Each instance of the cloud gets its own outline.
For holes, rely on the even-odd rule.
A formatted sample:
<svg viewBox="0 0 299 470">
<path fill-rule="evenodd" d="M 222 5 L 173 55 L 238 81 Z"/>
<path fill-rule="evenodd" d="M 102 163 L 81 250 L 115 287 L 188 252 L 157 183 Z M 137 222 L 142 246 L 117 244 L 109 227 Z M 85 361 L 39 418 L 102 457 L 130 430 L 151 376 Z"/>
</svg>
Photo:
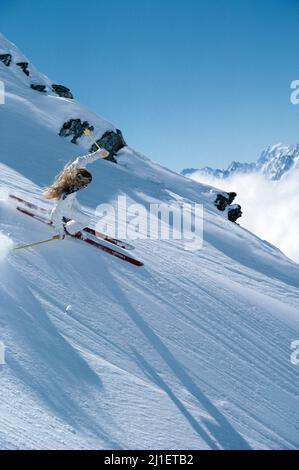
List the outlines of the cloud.
<svg viewBox="0 0 299 470">
<path fill-rule="evenodd" d="M 235 191 L 238 195 L 235 202 L 241 204 L 243 213 L 242 219 L 237 220 L 240 224 L 260 237 L 268 241 L 279 248 L 290 258 L 299 263 L 299 167 L 285 175 L 281 180 L 277 181 L 268 180 L 262 174 L 237 174 L 223 180 L 212 177 L 204 177 L 200 175 L 196 175 L 196 180 L 222 189 L 228 191 Z"/>
</svg>

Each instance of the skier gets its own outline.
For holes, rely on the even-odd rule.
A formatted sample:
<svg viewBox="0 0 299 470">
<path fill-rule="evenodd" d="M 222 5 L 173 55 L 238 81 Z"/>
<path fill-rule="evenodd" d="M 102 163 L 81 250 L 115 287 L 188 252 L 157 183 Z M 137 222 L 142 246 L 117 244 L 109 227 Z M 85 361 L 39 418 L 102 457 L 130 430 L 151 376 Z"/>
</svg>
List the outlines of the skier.
<svg viewBox="0 0 299 470">
<path fill-rule="evenodd" d="M 52 185 L 45 190 L 43 194 L 45 198 L 49 199 L 58 200 L 51 213 L 51 219 L 54 226 L 57 230 L 60 239 L 64 239 L 66 234 L 74 236 L 81 233 L 81 230 L 86 226 L 86 222 L 80 217 L 78 222 L 78 211 L 76 209 L 76 192 L 88 186 L 92 180 L 92 174 L 84 167 L 89 164 L 101 158 L 106 158 L 109 154 L 104 148 L 88 155 L 79 157 L 71 163 L 66 165 L 61 173 L 57 177 Z M 65 222 L 65 219 L 72 219 L 76 219 Z"/>
</svg>

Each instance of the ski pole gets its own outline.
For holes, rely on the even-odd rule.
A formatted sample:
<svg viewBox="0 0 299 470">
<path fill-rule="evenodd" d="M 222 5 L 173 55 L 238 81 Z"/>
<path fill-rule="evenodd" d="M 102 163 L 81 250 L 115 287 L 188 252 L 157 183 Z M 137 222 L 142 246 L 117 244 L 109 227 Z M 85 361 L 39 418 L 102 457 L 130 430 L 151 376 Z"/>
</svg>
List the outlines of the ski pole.
<svg viewBox="0 0 299 470">
<path fill-rule="evenodd" d="M 44 240 L 30 244 L 29 244 L 22 246 L 14 248 L 14 250 L 19 250 L 35 246 L 45 243 L 60 239 L 60 236 L 58 235 L 56 235 L 52 237 L 52 238 Z"/>
<path fill-rule="evenodd" d="M 89 137 L 92 142 L 96 145 L 98 149 L 102 151 L 102 156 L 103 158 L 107 158 L 109 156 L 109 152 L 106 150 L 101 148 L 98 144 L 94 137 L 90 134 L 90 130 L 88 129 L 84 129 L 83 133 Z"/>
</svg>

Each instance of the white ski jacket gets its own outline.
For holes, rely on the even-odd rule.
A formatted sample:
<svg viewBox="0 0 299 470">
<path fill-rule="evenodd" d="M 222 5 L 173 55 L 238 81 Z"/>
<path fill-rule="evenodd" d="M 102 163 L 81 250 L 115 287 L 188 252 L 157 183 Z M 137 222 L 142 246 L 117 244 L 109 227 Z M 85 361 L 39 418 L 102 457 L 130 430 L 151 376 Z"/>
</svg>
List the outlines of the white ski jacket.
<svg viewBox="0 0 299 470">
<path fill-rule="evenodd" d="M 57 202 L 51 213 L 51 220 L 55 228 L 60 235 L 64 234 L 64 217 L 70 219 L 75 219 L 79 224 L 82 223 L 82 229 L 86 222 L 86 219 L 84 222 L 81 216 L 81 220 L 78 220 L 78 210 L 79 206 L 76 199 L 76 191 L 62 194 L 60 198 Z M 105 149 L 101 149 L 93 153 L 83 156 L 77 157 L 71 165 L 80 168 L 85 168 L 89 164 L 99 159 L 107 157 L 109 154 Z"/>
</svg>

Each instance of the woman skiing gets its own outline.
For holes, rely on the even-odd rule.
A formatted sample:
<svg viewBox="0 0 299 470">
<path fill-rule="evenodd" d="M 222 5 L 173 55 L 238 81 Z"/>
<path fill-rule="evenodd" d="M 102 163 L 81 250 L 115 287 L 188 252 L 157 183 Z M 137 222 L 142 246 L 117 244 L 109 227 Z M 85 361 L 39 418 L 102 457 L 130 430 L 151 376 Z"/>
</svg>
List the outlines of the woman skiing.
<svg viewBox="0 0 299 470">
<path fill-rule="evenodd" d="M 110 154 L 104 148 L 87 155 L 76 158 L 71 164 L 67 164 L 51 186 L 46 189 L 43 194 L 45 198 L 49 199 L 58 200 L 51 214 L 51 220 L 61 239 L 64 239 L 66 233 L 73 236 L 80 232 L 86 224 L 86 221 L 78 221 L 78 213 L 75 209 L 76 203 L 76 192 L 88 186 L 92 180 L 92 174 L 84 167 L 89 164 L 101 158 L 105 158 Z M 66 223 L 65 219 L 77 219 L 77 221 L 71 220 Z"/>
</svg>

